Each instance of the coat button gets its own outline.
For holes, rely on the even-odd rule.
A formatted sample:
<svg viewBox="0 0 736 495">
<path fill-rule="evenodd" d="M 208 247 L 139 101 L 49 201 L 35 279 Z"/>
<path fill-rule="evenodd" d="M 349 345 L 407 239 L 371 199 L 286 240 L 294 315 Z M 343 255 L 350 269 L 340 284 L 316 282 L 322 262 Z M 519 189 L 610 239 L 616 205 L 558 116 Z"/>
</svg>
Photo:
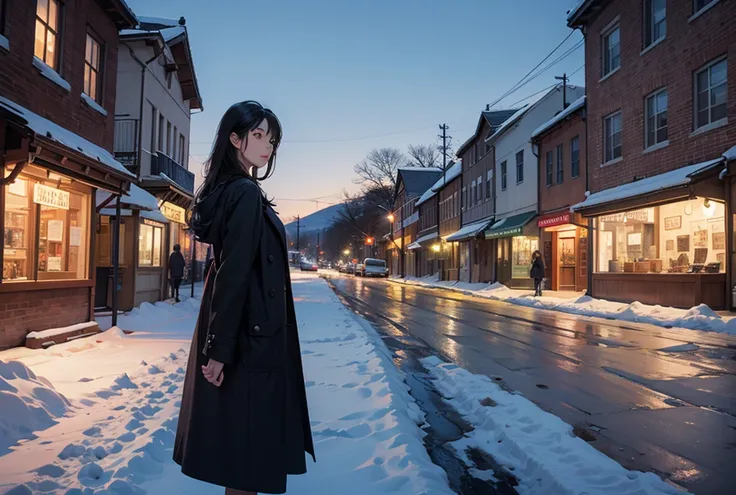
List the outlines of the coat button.
<svg viewBox="0 0 736 495">
<path fill-rule="evenodd" d="M 273 263 L 274 261 L 274 256 L 271 254 L 269 254 L 267 259 L 269 263 Z"/>
<path fill-rule="evenodd" d="M 255 332 L 259 332 L 261 331 L 260 326 L 256 325 L 253 327 L 253 331 Z"/>
<path fill-rule="evenodd" d="M 273 298 L 274 296 L 275 298 L 275 291 L 273 288 L 269 290 L 269 296 Z"/>
</svg>

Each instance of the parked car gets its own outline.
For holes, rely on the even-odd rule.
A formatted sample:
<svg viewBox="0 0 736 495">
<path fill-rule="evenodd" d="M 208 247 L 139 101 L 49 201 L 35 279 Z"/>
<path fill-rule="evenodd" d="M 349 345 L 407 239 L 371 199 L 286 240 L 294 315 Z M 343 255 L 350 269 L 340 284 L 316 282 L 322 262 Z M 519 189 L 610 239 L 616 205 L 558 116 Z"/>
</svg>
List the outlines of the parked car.
<svg viewBox="0 0 736 495">
<path fill-rule="evenodd" d="M 380 259 L 366 258 L 362 266 L 362 276 L 369 277 L 382 277 L 387 278 L 389 274 L 389 271 L 385 261 Z"/>
<path fill-rule="evenodd" d="M 363 271 L 364 267 L 363 263 L 359 263 L 355 265 L 354 270 L 354 274 L 357 276 L 363 276 Z"/>
<path fill-rule="evenodd" d="M 305 260 L 300 261 L 300 270 L 303 271 L 312 271 L 317 272 L 319 268 L 317 264 L 313 262 Z"/>
<path fill-rule="evenodd" d="M 345 272 L 349 274 L 355 274 L 356 265 L 352 263 L 348 263 L 346 266 L 346 270 Z"/>
</svg>

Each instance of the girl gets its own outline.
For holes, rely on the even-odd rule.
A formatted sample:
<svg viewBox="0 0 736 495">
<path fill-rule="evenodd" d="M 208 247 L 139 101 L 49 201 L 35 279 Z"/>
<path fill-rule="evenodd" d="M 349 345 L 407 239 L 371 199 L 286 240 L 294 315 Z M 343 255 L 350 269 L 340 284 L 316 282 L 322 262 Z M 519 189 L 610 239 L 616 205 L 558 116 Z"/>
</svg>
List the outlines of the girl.
<svg viewBox="0 0 736 495">
<path fill-rule="evenodd" d="M 198 193 L 189 224 L 198 239 L 213 246 L 214 261 L 207 276 L 200 312 L 191 347 L 174 449 L 174 458 L 187 476 L 225 487 L 227 495 L 286 492 L 286 475 L 306 473 L 305 452 L 314 455 L 295 312 L 288 265 L 285 228 L 260 188 L 259 182 L 272 174 L 282 132 L 280 122 L 271 111 L 251 100 L 230 106 L 220 122 L 215 143 L 205 168 L 205 181 Z"/>
<path fill-rule="evenodd" d="M 545 274 L 545 266 L 541 254 L 540 250 L 535 250 L 532 254 L 532 264 L 530 272 L 530 276 L 534 281 L 535 292 L 535 296 L 542 296 L 542 282 L 544 278 Z"/>
</svg>

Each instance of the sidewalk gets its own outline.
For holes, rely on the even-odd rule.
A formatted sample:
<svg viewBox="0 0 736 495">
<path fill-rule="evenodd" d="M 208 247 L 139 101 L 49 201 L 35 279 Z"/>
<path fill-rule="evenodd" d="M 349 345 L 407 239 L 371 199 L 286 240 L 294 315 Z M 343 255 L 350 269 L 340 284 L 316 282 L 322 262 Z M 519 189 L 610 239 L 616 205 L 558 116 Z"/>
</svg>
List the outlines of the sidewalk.
<svg viewBox="0 0 736 495">
<path fill-rule="evenodd" d="M 422 278 L 391 278 L 387 280 L 396 283 L 438 289 L 450 290 L 472 296 L 540 309 L 544 309 L 586 316 L 650 324 L 668 328 L 674 327 L 736 335 L 736 319 L 725 312 L 717 312 L 702 304 L 688 310 L 643 304 L 637 301 L 627 304 L 598 299 L 583 294 L 562 292 L 545 291 L 543 297 L 535 297 L 533 291 L 513 290 L 499 283 L 489 284 L 484 283 L 476 284 L 448 281 L 440 281 L 436 275 Z"/>
</svg>

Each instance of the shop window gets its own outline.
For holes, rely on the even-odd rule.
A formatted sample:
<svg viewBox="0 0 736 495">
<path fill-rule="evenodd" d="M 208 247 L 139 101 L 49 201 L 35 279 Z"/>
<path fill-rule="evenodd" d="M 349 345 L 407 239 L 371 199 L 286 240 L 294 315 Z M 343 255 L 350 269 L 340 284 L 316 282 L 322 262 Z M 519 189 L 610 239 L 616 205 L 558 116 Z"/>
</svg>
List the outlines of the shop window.
<svg viewBox="0 0 736 495">
<path fill-rule="evenodd" d="M 571 162 L 571 177 L 575 178 L 580 176 L 580 155 L 579 140 L 579 136 L 573 137 L 570 142 Z"/>
<path fill-rule="evenodd" d="M 30 265 L 32 257 L 32 236 L 33 210 L 29 188 L 30 184 L 28 180 L 16 179 L 16 181 L 5 188 L 5 199 L 3 257 L 3 280 L 27 280 L 32 279 L 33 275 Z"/>
<path fill-rule="evenodd" d="M 144 267 L 161 267 L 162 253 L 163 225 L 146 220 L 142 220 L 140 225 L 139 242 L 139 266 Z"/>
<path fill-rule="evenodd" d="M 112 217 L 101 215 L 98 220 L 98 235 L 96 236 L 95 251 L 95 258 L 97 266 L 104 267 L 108 267 L 113 265 L 113 231 L 115 227 L 115 219 Z M 119 264 L 124 266 L 125 229 L 124 220 L 120 227 L 119 234 Z"/>
<path fill-rule="evenodd" d="M 619 111 L 609 116 L 604 119 L 604 141 L 605 163 L 621 157 L 622 156 L 621 127 L 621 112 Z"/>
<path fill-rule="evenodd" d="M 539 237 L 517 236 L 512 238 L 512 278 L 519 279 L 528 279 L 531 267 L 532 259 L 532 253 L 539 249 Z"/>
<path fill-rule="evenodd" d="M 650 46 L 660 40 L 665 38 L 666 34 L 666 0 L 645 0 L 645 27 L 644 32 L 645 36 L 644 43 L 645 48 Z"/>
<path fill-rule="evenodd" d="M 549 187 L 553 185 L 553 152 L 549 150 L 546 154 L 546 185 Z"/>
<path fill-rule="evenodd" d="M 711 124 L 719 122 L 727 117 L 727 60 L 724 58 L 711 64 L 697 73 L 695 83 L 695 106 L 696 129 Z"/>
<path fill-rule="evenodd" d="M 595 267 L 597 272 L 650 273 L 688 273 L 711 272 L 716 273 L 725 271 L 726 255 L 724 204 L 711 200 L 700 198 L 692 200 L 598 217 L 596 221 L 598 237 Z"/>
<path fill-rule="evenodd" d="M 58 50 L 59 42 L 58 38 L 59 30 L 60 5 L 58 0 L 38 0 L 36 10 L 35 35 L 34 55 L 56 71 L 58 67 Z"/>
<path fill-rule="evenodd" d="M 602 38 L 602 46 L 603 52 L 602 57 L 603 61 L 602 66 L 602 77 L 603 77 L 611 73 L 620 67 L 620 29 L 617 23 L 613 27 L 603 33 Z"/>
<path fill-rule="evenodd" d="M 563 182 L 564 178 L 563 152 L 563 145 L 561 144 L 556 147 L 556 168 L 557 184 L 561 184 Z"/>
<path fill-rule="evenodd" d="M 501 189 L 506 191 L 507 187 L 507 161 L 503 161 L 501 164 Z"/>
<path fill-rule="evenodd" d="M 668 120 L 667 116 L 668 102 L 668 94 L 666 88 L 647 97 L 646 102 L 646 118 L 645 122 L 646 132 L 645 147 L 648 148 L 658 144 L 665 143 L 668 139 Z"/>
<path fill-rule="evenodd" d="M 102 77 L 101 78 L 102 66 L 102 45 L 89 33 L 87 33 L 85 56 L 84 79 L 84 93 L 100 104 L 102 100 L 100 92 Z"/>
</svg>

